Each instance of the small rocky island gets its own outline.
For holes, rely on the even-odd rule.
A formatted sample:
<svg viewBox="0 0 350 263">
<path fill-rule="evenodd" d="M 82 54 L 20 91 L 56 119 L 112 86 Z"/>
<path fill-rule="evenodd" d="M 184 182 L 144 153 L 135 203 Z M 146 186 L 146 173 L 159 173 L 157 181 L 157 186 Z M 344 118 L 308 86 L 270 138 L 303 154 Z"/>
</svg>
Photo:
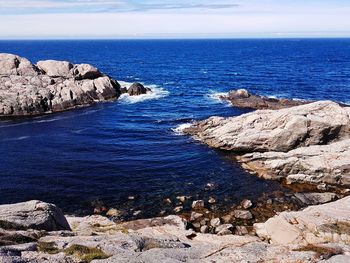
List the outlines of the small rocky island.
<svg viewBox="0 0 350 263">
<path fill-rule="evenodd" d="M 110 77 L 102 73 L 92 65 L 86 64 L 75 64 L 65 61 L 50 60 L 40 61 L 35 65 L 31 63 L 28 59 L 15 55 L 2 53 L 0 56 L 0 117 L 18 117 L 39 115 L 63 111 L 79 107 L 91 105 L 96 102 L 115 100 L 123 93 L 128 93 L 132 96 L 137 95 L 144 94 L 151 91 L 139 83 L 134 83 L 129 89 L 120 86 L 118 82 Z"/>
<path fill-rule="evenodd" d="M 237 90 L 230 90 L 227 94 L 218 96 L 222 100 L 229 101 L 232 106 L 240 108 L 253 109 L 281 109 L 306 104 L 312 101 L 299 100 L 289 99 L 281 99 L 273 98 L 252 94 L 245 89 L 239 89 Z"/>
</svg>

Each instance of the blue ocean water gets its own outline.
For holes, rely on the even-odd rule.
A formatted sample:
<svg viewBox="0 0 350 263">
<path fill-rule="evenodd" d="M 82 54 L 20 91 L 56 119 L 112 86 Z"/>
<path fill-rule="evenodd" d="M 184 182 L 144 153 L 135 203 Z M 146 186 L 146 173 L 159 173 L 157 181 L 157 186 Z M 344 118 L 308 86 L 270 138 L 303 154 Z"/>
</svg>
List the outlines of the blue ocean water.
<svg viewBox="0 0 350 263">
<path fill-rule="evenodd" d="M 244 198 L 256 198 L 265 192 L 283 189 L 279 184 L 259 179 L 245 172 L 225 153 L 211 149 L 185 136 L 178 134 L 172 130 L 182 124 L 214 115 L 225 116 L 239 115 L 246 111 L 234 108 L 213 98 L 213 94 L 237 88 L 246 88 L 255 93 L 271 96 L 305 99 L 328 99 L 350 103 L 350 39 L 290 39 L 286 40 L 194 40 L 52 41 L 0 41 L 0 52 L 13 53 L 29 58 L 33 62 L 43 59 L 67 60 L 76 63 L 91 63 L 114 78 L 128 82 L 140 81 L 156 90 L 156 96 L 136 99 L 124 98 L 119 101 L 97 104 L 90 107 L 52 115 L 20 120 L 0 120 L 0 203 L 10 203 L 34 199 L 40 199 L 58 204 L 66 213 L 91 213 L 94 201 L 101 201 L 108 206 L 128 210 L 142 210 L 141 216 L 154 216 L 164 209 L 173 210 L 163 205 L 163 199 L 184 195 L 200 198 L 217 197 L 220 206 L 228 206 Z M 208 182 L 216 187 L 208 189 Z M 135 196 L 134 200 L 127 199 L 129 195 Z"/>
</svg>

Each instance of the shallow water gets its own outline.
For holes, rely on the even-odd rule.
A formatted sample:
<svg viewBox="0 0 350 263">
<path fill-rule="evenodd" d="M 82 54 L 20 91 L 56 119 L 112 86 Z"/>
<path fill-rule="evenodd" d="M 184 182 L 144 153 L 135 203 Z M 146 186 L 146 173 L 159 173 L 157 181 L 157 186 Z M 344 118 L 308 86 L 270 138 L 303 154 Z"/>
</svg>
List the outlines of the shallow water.
<svg viewBox="0 0 350 263">
<path fill-rule="evenodd" d="M 57 203 L 66 213 L 92 213 L 92 202 L 99 200 L 109 206 L 129 210 L 142 210 L 141 216 L 154 216 L 164 209 L 162 200 L 169 197 L 174 200 L 177 195 L 188 195 L 198 198 L 216 197 L 222 206 L 229 205 L 244 198 L 256 198 L 263 193 L 282 189 L 277 183 L 261 180 L 243 171 L 225 153 L 211 149 L 174 130 L 180 125 L 215 115 L 226 116 L 239 115 L 246 111 L 233 108 L 217 100 L 213 94 L 236 88 L 247 88 L 253 92 L 264 95 L 304 99 L 330 99 L 350 103 L 350 40 L 228 40 L 110 41 L 0 41 L 0 52 L 16 53 L 35 62 L 41 59 L 69 60 L 75 63 L 91 63 L 114 78 L 128 82 L 140 81 L 154 89 L 155 94 L 136 98 L 124 97 L 115 102 L 103 103 L 72 111 L 29 119 L 0 121 L 0 203 L 7 203 L 35 199 Z M 208 182 L 216 186 L 212 189 L 205 188 Z M 130 195 L 135 196 L 135 200 L 127 200 Z"/>
</svg>

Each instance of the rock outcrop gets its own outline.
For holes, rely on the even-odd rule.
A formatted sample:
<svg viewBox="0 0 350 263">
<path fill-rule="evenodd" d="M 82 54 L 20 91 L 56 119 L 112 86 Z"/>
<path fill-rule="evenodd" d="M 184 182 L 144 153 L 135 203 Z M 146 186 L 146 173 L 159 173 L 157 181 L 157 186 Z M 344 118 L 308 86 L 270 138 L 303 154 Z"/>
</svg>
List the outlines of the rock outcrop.
<svg viewBox="0 0 350 263">
<path fill-rule="evenodd" d="M 322 259 L 337 262 L 333 260 L 349 260 L 350 249 L 346 226 L 349 222 L 350 200 L 347 198 L 327 205 L 311 207 L 303 211 L 293 214 L 294 225 L 285 220 L 292 218 L 282 213 L 279 219 L 273 218 L 276 222 L 268 222 L 256 226 L 259 237 L 250 235 L 241 236 L 231 235 L 219 235 L 196 233 L 186 228 L 186 222 L 178 216 L 170 216 L 163 218 L 144 219 L 125 223 L 117 224 L 101 216 L 75 217 L 66 217 L 73 231 L 59 231 L 43 232 L 35 236 L 30 240 L 17 239 L 18 244 L 0 246 L 0 262 L 35 263 L 65 263 L 90 262 L 94 263 L 125 262 L 230 262 L 317 262 Z M 226 224 L 221 227 L 221 232 L 231 232 L 232 225 Z M 7 205 L 12 212 L 22 205 Z M 287 232 L 282 233 L 284 226 L 289 224 L 290 228 L 286 227 Z M 282 237 L 284 233 L 290 233 L 292 236 Z M 336 237 L 334 233 L 346 231 Z M 319 238 L 317 230 L 324 234 Z M 303 230 L 308 239 L 304 238 Z M 267 239 L 263 242 L 260 238 Z M 312 229 L 313 225 L 318 229 Z M 312 242 L 308 244 L 303 241 Z M 325 211 L 329 211 L 328 216 Z M 334 217 L 334 221 L 329 220 Z M 329 237 L 333 237 L 327 241 Z"/>
<path fill-rule="evenodd" d="M 303 182 L 316 184 L 325 183 L 346 186 L 350 186 L 350 108 L 341 106 L 331 101 L 320 101 L 305 105 L 279 110 L 261 110 L 235 117 L 226 118 L 218 117 L 212 117 L 206 120 L 197 122 L 188 128 L 184 128 L 184 133 L 191 134 L 197 139 L 215 148 L 231 151 L 237 154 L 237 158 L 244 168 L 267 179 L 287 179 L 289 183 L 298 182 Z"/>
<path fill-rule="evenodd" d="M 69 62 L 52 60 L 40 61 L 35 65 L 25 58 L 10 54 L 0 54 L 0 117 L 4 117 L 29 116 L 62 111 L 81 106 L 89 105 L 97 101 L 105 101 L 115 99 L 120 95 L 120 86 L 118 82 L 103 74 L 99 70 L 92 66 L 87 64 L 73 64 Z"/>
<path fill-rule="evenodd" d="M 244 89 L 240 89 L 236 90 L 233 90 L 227 93 L 227 95 L 222 95 L 218 98 L 229 101 L 234 107 L 253 109 L 279 109 L 292 107 L 310 103 L 310 101 L 305 101 L 289 99 L 278 99 L 255 95 L 250 93 Z"/>
</svg>

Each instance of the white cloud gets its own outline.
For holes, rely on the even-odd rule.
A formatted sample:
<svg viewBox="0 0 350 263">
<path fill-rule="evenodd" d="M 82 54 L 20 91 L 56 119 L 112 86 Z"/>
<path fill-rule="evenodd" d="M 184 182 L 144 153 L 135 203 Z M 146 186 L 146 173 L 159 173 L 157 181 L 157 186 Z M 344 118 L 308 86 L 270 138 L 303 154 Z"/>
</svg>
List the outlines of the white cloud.
<svg viewBox="0 0 350 263">
<path fill-rule="evenodd" d="M 223 9 L 215 7 L 204 9 L 198 5 L 198 1 L 186 1 L 188 9 L 184 10 L 180 8 L 184 1 L 177 1 L 175 5 L 168 1 L 164 0 L 158 9 L 153 6 L 155 2 L 148 1 L 148 8 L 135 4 L 141 9 L 137 11 L 110 12 L 106 13 L 75 11 L 71 13 L 32 14 L 0 15 L 0 38 L 146 38 L 187 37 L 191 38 L 202 37 L 244 37 L 297 36 L 350 36 L 350 4 L 335 4 L 320 4 L 312 0 L 307 2 L 293 1 L 276 2 L 275 0 L 237 0 L 239 7 L 234 6 L 232 1 L 220 0 L 219 4 L 224 5 L 230 2 L 232 6 Z M 42 5 L 56 4 L 63 5 L 91 5 L 117 3 L 124 8 L 130 8 L 130 3 L 121 0 L 117 1 L 108 0 L 92 1 L 87 0 L 58 2 L 51 0 L 30 0 L 26 1 L 12 0 L 18 3 L 23 2 L 38 2 Z M 212 2 L 204 1 L 199 1 L 204 5 L 210 6 Z M 4 0 L 2 3 L 10 3 L 10 1 Z"/>
</svg>

